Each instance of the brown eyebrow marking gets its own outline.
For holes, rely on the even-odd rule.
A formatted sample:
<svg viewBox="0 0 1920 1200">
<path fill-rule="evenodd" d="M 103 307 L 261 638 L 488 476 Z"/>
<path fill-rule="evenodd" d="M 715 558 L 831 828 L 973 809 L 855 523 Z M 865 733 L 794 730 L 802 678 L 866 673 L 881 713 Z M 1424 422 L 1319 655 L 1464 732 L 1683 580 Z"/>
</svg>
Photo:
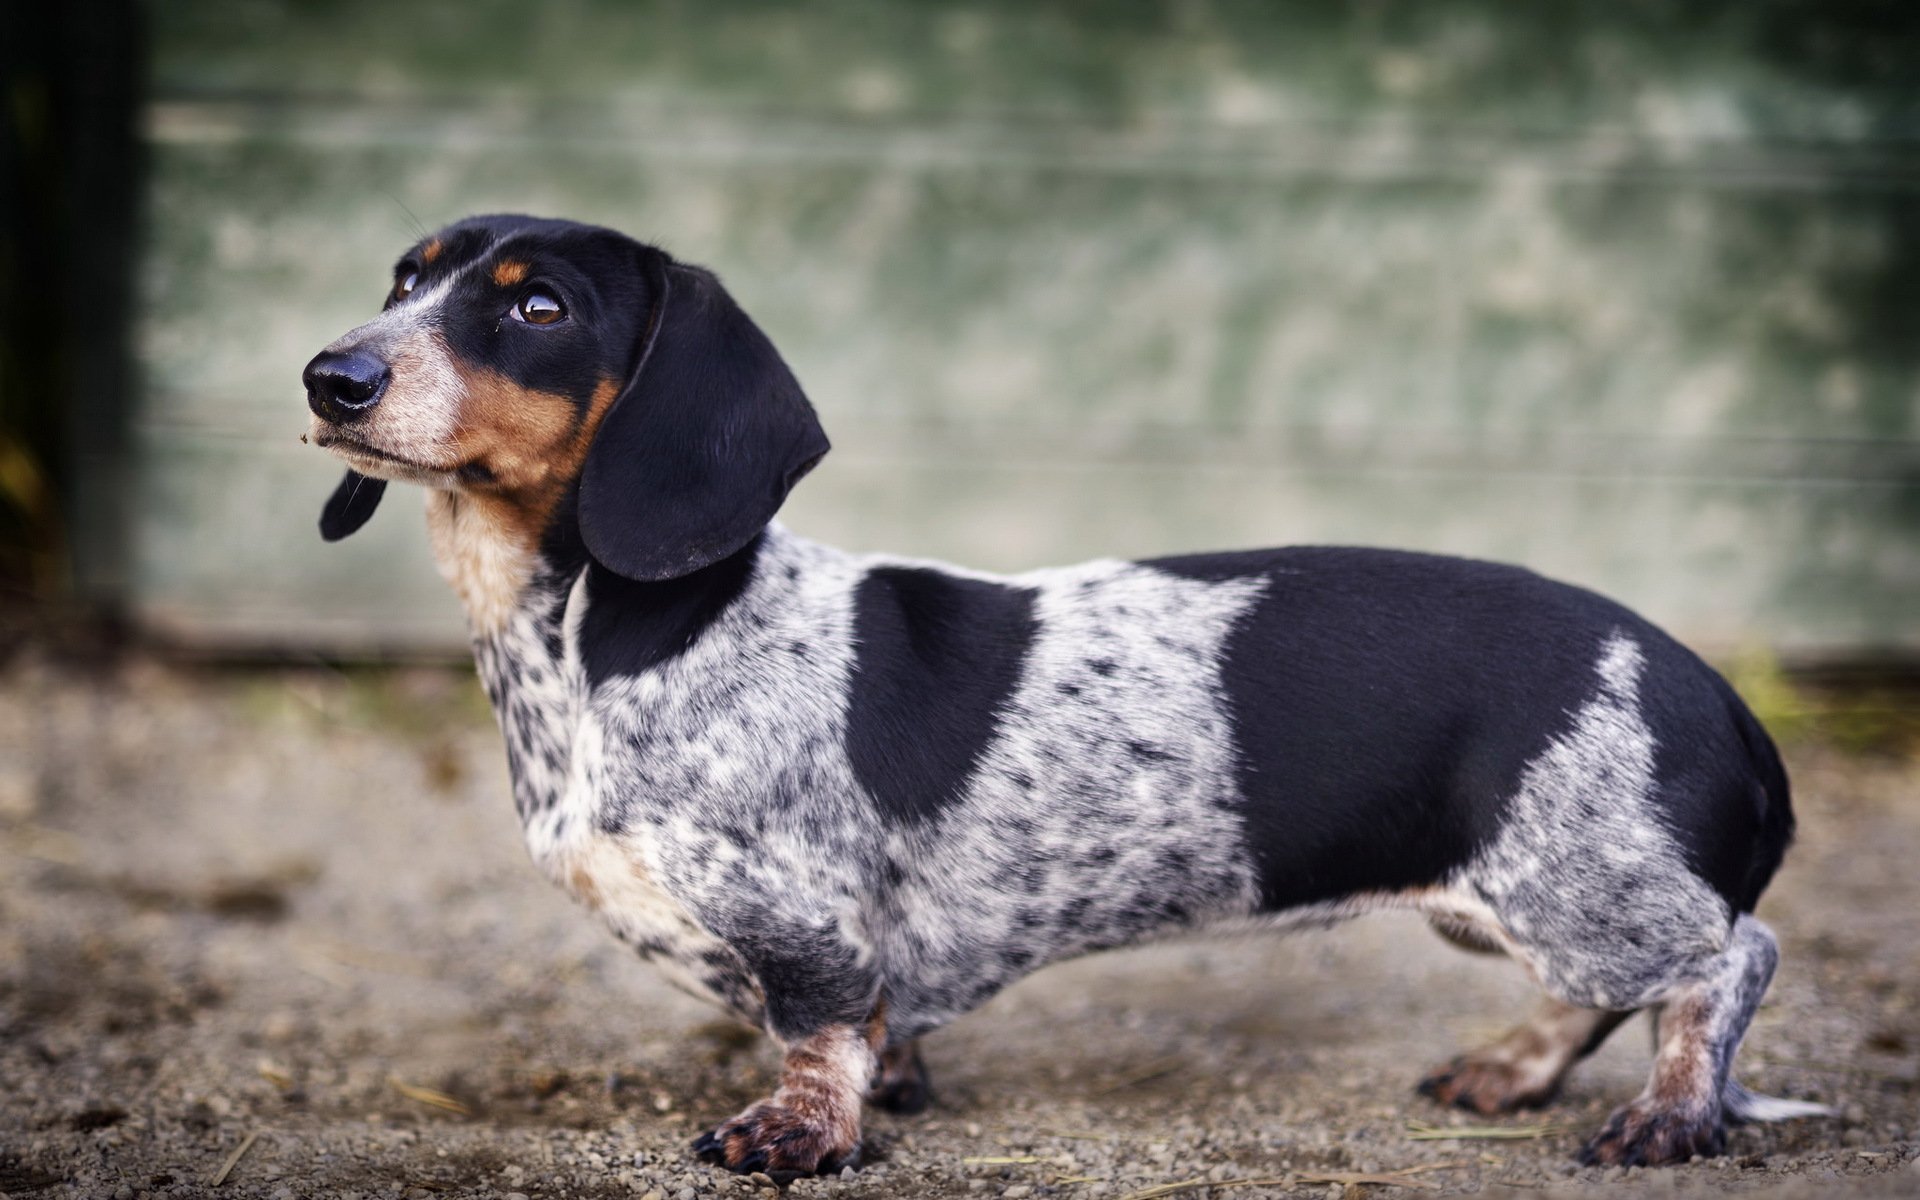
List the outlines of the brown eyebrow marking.
<svg viewBox="0 0 1920 1200">
<path fill-rule="evenodd" d="M 426 243 L 421 252 L 423 260 L 428 264 L 433 263 L 444 250 L 444 244 L 437 236 Z"/>
<path fill-rule="evenodd" d="M 505 287 L 514 286 L 525 279 L 529 270 L 528 264 L 518 260 L 502 260 L 493 267 L 492 278 L 498 286 Z"/>
</svg>

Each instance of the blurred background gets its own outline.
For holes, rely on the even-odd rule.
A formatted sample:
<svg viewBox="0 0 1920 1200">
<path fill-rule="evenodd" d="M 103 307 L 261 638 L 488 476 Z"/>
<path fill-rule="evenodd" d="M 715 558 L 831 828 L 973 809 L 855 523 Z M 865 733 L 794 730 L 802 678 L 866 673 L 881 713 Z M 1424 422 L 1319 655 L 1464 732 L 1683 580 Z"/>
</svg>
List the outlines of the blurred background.
<svg viewBox="0 0 1920 1200">
<path fill-rule="evenodd" d="M 688 1200 L 718 1185 L 684 1150 L 694 1133 L 771 1089 L 777 1058 L 645 969 L 528 867 L 513 825 L 501 746 L 407 487 L 356 538 L 326 547 L 314 524 L 341 468 L 300 441 L 306 359 L 379 308 L 394 257 L 423 233 L 474 211 L 522 210 L 610 224 L 715 269 L 796 368 L 837 446 L 787 507 L 788 524 L 821 540 L 1012 570 L 1079 560 L 1321 540 L 1394 545 L 1514 560 L 1637 606 L 1724 666 L 1785 747 L 1803 832 L 1761 914 L 1781 931 L 1784 964 L 1740 1062 L 1756 1089 L 1833 1103 L 1840 1117 L 1735 1131 L 1731 1158 L 1684 1169 L 1694 1187 L 1763 1195 L 1908 1196 L 1920 1164 L 1920 264 L 1920 9 L 1909 0 L 960 2 L 97 0 L 9 7 L 0 47 L 0 1194 L 60 1197 L 605 1197 Z M 1168 944 L 1042 971 L 928 1042 L 937 1105 L 926 1118 L 871 1123 L 872 1166 L 834 1195 L 1107 1198 L 1203 1179 L 1287 1178 L 1233 1196 L 1321 1195 L 1347 1171 L 1413 1170 L 1449 1189 L 1560 1186 L 1581 1138 L 1645 1080 L 1645 1036 L 1616 1037 L 1546 1114 L 1476 1133 L 1411 1091 L 1421 1069 L 1496 1032 L 1532 1001 L 1518 970 L 1447 950 L 1418 921 L 1381 918 L 1325 938 Z"/>
<path fill-rule="evenodd" d="M 1913 662 L 1920 640 L 1920 39 L 1902 3 L 1370 3 L 966 4 L 680 2 L 380 3 L 183 2 L 36 12 L 12 45 L 1 484 L 9 580 L 36 595 L 80 600 L 173 643 L 223 651 L 457 654 L 464 636 L 409 496 L 397 495 L 360 538 L 324 548 L 313 521 L 338 469 L 304 445 L 299 369 L 320 346 L 377 310 L 392 259 L 424 230 L 475 211 L 522 210 L 610 224 L 716 269 L 796 368 L 838 448 L 790 504 L 789 525 L 836 543 L 1016 569 L 1086 558 L 1307 541 L 1378 543 L 1508 559 L 1613 594 L 1711 651 L 1762 647 L 1803 662 Z"/>
</svg>

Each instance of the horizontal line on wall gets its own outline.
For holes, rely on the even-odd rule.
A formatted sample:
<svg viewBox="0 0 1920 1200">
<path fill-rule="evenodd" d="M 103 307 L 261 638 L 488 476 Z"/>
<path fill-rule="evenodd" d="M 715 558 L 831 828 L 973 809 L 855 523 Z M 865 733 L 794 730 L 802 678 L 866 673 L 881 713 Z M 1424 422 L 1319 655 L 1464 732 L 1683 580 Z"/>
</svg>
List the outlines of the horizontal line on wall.
<svg viewBox="0 0 1920 1200">
<path fill-rule="evenodd" d="M 1605 129 L 1550 138 L 1515 136 L 1468 127 L 1450 130 L 1394 121 L 1342 125 L 1302 123 L 1245 128 L 1194 123 L 1141 127 L 968 119 L 914 123 L 604 104 L 572 104 L 494 96 L 436 99 L 163 96 L 146 107 L 145 135 L 161 146 L 209 147 L 282 141 L 325 151 L 423 147 L 447 154 L 525 148 L 728 166 L 854 166 L 914 172 L 994 170 L 1263 181 L 1322 179 L 1354 183 L 1479 182 L 1496 173 L 1531 173 L 1557 183 L 1638 184 L 1764 191 L 1920 191 L 1920 155 L 1912 144 L 1663 138 Z"/>
<path fill-rule="evenodd" d="M 1167 426 L 1068 426 L 997 423 L 884 423 L 861 416 L 857 434 L 840 437 L 835 461 L 960 471 L 1069 470 L 1277 471 L 1295 475 L 1407 475 L 1746 482 L 1920 489 L 1920 440 L 1896 439 L 1628 435 L 1570 430 L 1502 432 L 1398 426 L 1347 428 L 1316 426 L 1214 432 Z M 274 453 L 302 451 L 296 432 L 274 434 L 150 417 L 137 423 L 138 434 L 159 442 L 235 451 L 251 447 Z"/>
</svg>

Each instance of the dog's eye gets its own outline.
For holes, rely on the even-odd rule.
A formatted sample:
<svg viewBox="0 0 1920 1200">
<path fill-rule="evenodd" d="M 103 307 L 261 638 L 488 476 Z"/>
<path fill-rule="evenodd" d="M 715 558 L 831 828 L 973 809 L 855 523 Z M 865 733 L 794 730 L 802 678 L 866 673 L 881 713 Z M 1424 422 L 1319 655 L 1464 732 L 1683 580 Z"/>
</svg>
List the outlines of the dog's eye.
<svg viewBox="0 0 1920 1200">
<path fill-rule="evenodd" d="M 416 270 L 404 269 L 396 278 L 391 297 L 396 301 L 405 300 L 411 293 L 417 284 L 419 275 Z"/>
<path fill-rule="evenodd" d="M 560 300 L 549 292 L 534 290 L 524 295 L 512 310 L 512 314 L 517 320 L 534 325 L 549 325 L 557 322 L 566 316 L 566 311 Z"/>
</svg>

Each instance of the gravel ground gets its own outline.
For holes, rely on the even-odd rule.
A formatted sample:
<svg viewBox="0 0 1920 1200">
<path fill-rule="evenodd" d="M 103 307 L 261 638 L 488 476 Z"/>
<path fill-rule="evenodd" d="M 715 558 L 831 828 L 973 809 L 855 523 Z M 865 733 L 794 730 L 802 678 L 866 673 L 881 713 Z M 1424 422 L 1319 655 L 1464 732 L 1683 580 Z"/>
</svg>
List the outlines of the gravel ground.
<svg viewBox="0 0 1920 1200">
<path fill-rule="evenodd" d="M 688 1139 L 770 1088 L 777 1063 L 765 1043 L 667 987 L 532 872 L 518 844 L 497 737 L 469 677 L 456 671 L 196 670 L 133 657 L 104 668 L 58 668 L 31 647 L 0 669 L 0 1193 L 15 1197 L 688 1197 L 768 1191 L 691 1161 Z M 1458 953 L 1415 922 L 1376 917 L 1321 935 L 1184 942 L 1087 959 L 1040 973 L 927 1043 L 937 1102 L 923 1118 L 870 1117 L 868 1169 L 847 1178 L 796 1183 L 793 1196 L 1124 1197 L 1160 1185 L 1205 1179 L 1182 1197 L 1411 1195 L 1415 1190 L 1539 1196 L 1711 1192 L 1788 1196 L 1920 1196 L 1920 758 L 1851 756 L 1811 743 L 1791 748 L 1804 835 L 1761 911 L 1783 936 L 1784 965 L 1740 1059 L 1744 1078 L 1762 1091 L 1834 1102 L 1846 1116 L 1734 1132 L 1728 1157 L 1666 1171 L 1578 1171 L 1570 1160 L 1582 1137 L 1643 1083 L 1649 1037 L 1636 1023 L 1579 1072 L 1555 1107 L 1495 1123 L 1517 1139 L 1417 1139 L 1418 1122 L 1457 1130 L 1468 1122 L 1412 1094 L 1422 1069 L 1501 1029 L 1532 1001 L 1512 964 Z"/>
</svg>

